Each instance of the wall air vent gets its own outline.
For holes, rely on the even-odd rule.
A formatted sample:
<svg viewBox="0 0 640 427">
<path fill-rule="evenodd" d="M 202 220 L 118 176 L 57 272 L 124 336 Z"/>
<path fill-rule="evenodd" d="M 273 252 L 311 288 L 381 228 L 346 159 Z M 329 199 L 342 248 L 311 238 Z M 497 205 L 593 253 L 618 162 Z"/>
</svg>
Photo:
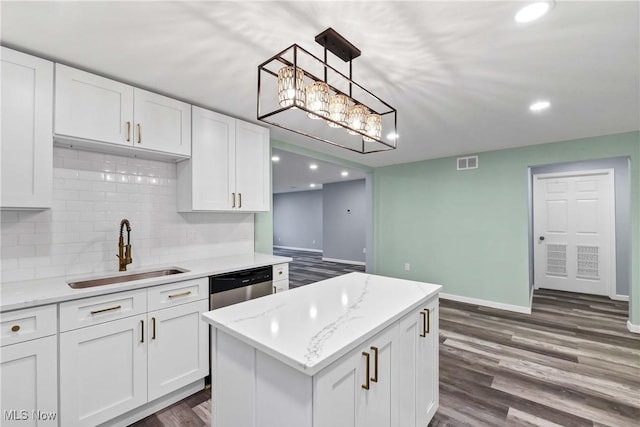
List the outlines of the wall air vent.
<svg viewBox="0 0 640 427">
<path fill-rule="evenodd" d="M 474 169 L 478 168 L 478 156 L 470 156 L 466 157 L 463 157 L 457 158 L 457 170 L 461 170 Z"/>
</svg>

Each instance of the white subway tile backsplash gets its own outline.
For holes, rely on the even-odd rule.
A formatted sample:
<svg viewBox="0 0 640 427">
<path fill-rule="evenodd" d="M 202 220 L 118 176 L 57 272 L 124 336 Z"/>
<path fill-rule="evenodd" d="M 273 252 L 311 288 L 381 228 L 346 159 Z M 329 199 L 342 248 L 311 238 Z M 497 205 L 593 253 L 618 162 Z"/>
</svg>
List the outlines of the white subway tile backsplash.
<svg viewBox="0 0 640 427">
<path fill-rule="evenodd" d="M 118 270 L 117 250 L 120 220 L 127 217 L 130 221 L 133 264 L 129 268 L 138 268 L 161 263 L 179 264 L 182 260 L 253 252 L 253 214 L 196 213 L 180 214 L 176 213 L 176 165 L 172 163 L 147 160 L 54 147 L 53 192 L 53 208 L 45 211 L 4 211 L 0 213 L 2 245 L 0 254 L 2 281 L 6 282 L 67 275 L 86 275 Z"/>
</svg>

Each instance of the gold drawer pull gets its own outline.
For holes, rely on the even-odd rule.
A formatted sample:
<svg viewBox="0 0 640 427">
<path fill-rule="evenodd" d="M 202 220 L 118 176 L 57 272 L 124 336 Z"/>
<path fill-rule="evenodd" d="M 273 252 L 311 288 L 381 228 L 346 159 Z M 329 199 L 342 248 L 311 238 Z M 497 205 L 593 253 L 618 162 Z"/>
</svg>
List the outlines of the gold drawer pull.
<svg viewBox="0 0 640 427">
<path fill-rule="evenodd" d="M 422 337 L 426 337 L 430 332 L 430 310 L 428 309 L 424 309 L 424 310 L 420 312 L 420 313 L 422 317 L 423 330 L 421 334 L 419 335 Z"/>
<path fill-rule="evenodd" d="M 152 317 L 152 339 L 155 340 L 156 338 L 156 321 L 155 317 Z"/>
<path fill-rule="evenodd" d="M 181 297 L 189 295 L 193 292 L 190 291 L 186 291 L 186 292 L 179 293 L 177 294 L 169 295 L 168 298 L 171 299 L 179 297 Z"/>
<path fill-rule="evenodd" d="M 131 122 L 129 121 L 126 122 L 127 126 L 127 136 L 126 141 L 129 142 L 130 142 L 131 132 Z"/>
<path fill-rule="evenodd" d="M 142 142 L 141 125 L 140 123 L 137 124 L 138 132 L 138 143 L 140 144 Z"/>
<path fill-rule="evenodd" d="M 378 382 L 378 354 L 379 350 L 377 347 L 373 346 L 371 348 L 374 354 L 374 376 L 370 378 L 372 382 Z"/>
<path fill-rule="evenodd" d="M 274 294 L 277 293 L 277 289 L 276 286 L 273 286 L 273 292 Z"/>
<path fill-rule="evenodd" d="M 11 331 L 14 332 L 18 332 L 20 330 L 20 326 L 18 325 L 14 325 L 13 327 L 12 325 Z"/>
<path fill-rule="evenodd" d="M 122 308 L 121 305 L 116 305 L 118 306 L 111 307 L 109 308 L 92 311 L 91 310 L 91 315 L 99 314 L 100 313 L 107 312 L 120 309 Z"/>
<path fill-rule="evenodd" d="M 365 384 L 361 385 L 363 389 L 368 390 L 370 389 L 370 366 L 369 368 L 370 362 L 370 354 L 366 352 L 362 352 L 362 355 L 365 356 L 366 360 L 366 379 Z"/>
<path fill-rule="evenodd" d="M 243 194 L 239 193 L 238 192 L 239 200 L 238 208 L 242 208 L 242 195 Z"/>
<path fill-rule="evenodd" d="M 143 343 L 144 343 L 144 320 L 141 320 L 141 337 L 140 342 Z"/>
</svg>

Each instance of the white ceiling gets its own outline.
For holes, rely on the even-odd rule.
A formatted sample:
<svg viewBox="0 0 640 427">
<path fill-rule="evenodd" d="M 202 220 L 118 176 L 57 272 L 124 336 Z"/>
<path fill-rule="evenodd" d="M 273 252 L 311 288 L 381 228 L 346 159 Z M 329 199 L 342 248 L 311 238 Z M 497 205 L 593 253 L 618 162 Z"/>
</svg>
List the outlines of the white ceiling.
<svg viewBox="0 0 640 427">
<path fill-rule="evenodd" d="M 278 157 L 279 161 L 272 161 L 273 193 L 279 193 L 316 190 L 321 189 L 323 184 L 360 179 L 364 179 L 366 175 L 364 171 L 357 169 L 336 165 L 336 164 L 277 149 L 273 149 L 271 154 Z M 318 167 L 315 170 L 310 168 L 310 164 L 314 164 Z M 342 175 L 343 172 L 347 172 L 347 176 Z M 310 186 L 314 183 L 314 187 Z"/>
<path fill-rule="evenodd" d="M 525 2 L 514 1 L 378 2 L 211 2 L 1 2 L 1 44 L 106 75 L 250 121 L 256 121 L 257 65 L 295 42 L 320 57 L 322 48 L 313 41 L 316 34 L 331 26 L 364 52 L 354 62 L 354 79 L 398 109 L 398 150 L 363 156 L 276 128 L 271 131 L 273 138 L 370 166 L 376 166 L 636 130 L 640 129 L 640 70 L 639 2 L 569 1 L 557 0 L 552 11 L 538 21 L 518 25 L 512 17 Z M 528 105 L 541 97 L 553 103 L 549 110 L 536 114 L 529 112 Z"/>
</svg>

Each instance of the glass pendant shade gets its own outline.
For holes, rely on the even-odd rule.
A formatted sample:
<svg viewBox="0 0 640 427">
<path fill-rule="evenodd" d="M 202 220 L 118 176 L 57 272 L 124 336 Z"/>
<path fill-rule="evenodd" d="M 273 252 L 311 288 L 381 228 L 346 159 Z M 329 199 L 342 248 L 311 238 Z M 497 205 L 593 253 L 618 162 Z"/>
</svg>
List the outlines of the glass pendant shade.
<svg viewBox="0 0 640 427">
<path fill-rule="evenodd" d="M 338 124 L 328 121 L 327 124 L 331 127 L 335 128 L 342 127 L 347 125 L 350 98 L 347 96 L 342 94 L 338 94 L 330 97 L 329 104 L 329 118 L 334 121 L 340 123 Z"/>
<path fill-rule="evenodd" d="M 280 107 L 289 107 L 293 105 L 297 106 L 304 107 L 305 103 L 305 98 L 303 90 L 304 78 L 304 73 L 302 69 L 298 68 L 296 69 L 292 66 L 286 66 L 279 69 L 278 74 L 278 99 Z M 295 80 L 294 77 L 294 70 L 295 72 Z"/>
<path fill-rule="evenodd" d="M 369 112 L 367 108 L 362 105 L 355 105 L 350 107 L 348 115 L 348 126 L 354 130 L 348 130 L 348 133 L 354 135 L 358 135 L 359 133 L 355 131 L 365 131 L 365 127 L 366 123 L 365 121 L 367 116 Z"/>
<path fill-rule="evenodd" d="M 367 136 L 363 136 L 364 141 L 369 142 L 373 142 L 376 140 L 380 140 L 382 131 L 382 119 L 380 115 L 371 113 L 367 115 L 365 121 L 365 132 Z"/>
<path fill-rule="evenodd" d="M 327 83 L 319 81 L 317 81 L 308 85 L 305 90 L 306 94 L 306 107 L 314 113 L 307 113 L 307 116 L 312 119 L 321 119 L 329 116 L 329 87 Z"/>
</svg>

